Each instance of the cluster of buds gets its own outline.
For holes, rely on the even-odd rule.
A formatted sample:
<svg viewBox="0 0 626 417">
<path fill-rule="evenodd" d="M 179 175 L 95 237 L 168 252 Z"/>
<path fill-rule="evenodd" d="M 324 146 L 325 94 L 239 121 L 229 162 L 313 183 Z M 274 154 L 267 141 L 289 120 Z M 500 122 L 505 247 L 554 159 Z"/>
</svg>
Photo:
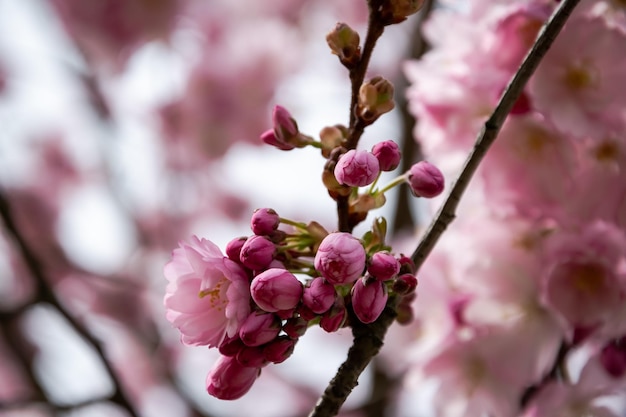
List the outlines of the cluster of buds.
<svg viewBox="0 0 626 417">
<path fill-rule="evenodd" d="M 282 218 L 272 208 L 255 210 L 251 218 L 252 235 L 233 239 L 227 244 L 225 257 L 210 241 L 196 239 L 196 245 L 182 244 L 166 267 L 166 275 L 172 284 L 166 297 L 167 316 L 180 330 L 186 343 L 218 348 L 221 356 L 207 376 L 207 392 L 220 399 L 237 399 L 248 391 L 266 365 L 282 363 L 291 355 L 299 338 L 312 326 L 318 325 L 327 332 L 334 332 L 356 320 L 368 324 L 378 319 L 392 297 L 396 305 L 402 305 L 402 299 L 411 300 L 417 284 L 413 263 L 403 255 L 394 256 L 384 242 L 386 230 L 385 220 L 377 220 L 361 240 L 349 233 L 339 232 L 329 233 L 317 223 L 305 224 Z M 410 320 L 410 314 L 400 314 L 400 321 L 404 323 Z M 196 300 L 186 299 L 196 288 Z M 287 226 L 285 231 L 279 228 L 281 224 Z"/>
</svg>

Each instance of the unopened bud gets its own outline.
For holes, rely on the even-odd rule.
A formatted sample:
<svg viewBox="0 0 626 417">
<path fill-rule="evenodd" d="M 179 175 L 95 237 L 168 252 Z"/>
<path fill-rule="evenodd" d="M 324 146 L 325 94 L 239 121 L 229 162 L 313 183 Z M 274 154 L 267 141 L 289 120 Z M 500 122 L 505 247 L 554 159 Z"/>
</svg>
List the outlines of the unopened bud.
<svg viewBox="0 0 626 417">
<path fill-rule="evenodd" d="M 221 356 L 209 373 L 206 380 L 206 387 L 209 394 L 219 399 L 226 400 L 233 400 L 241 397 L 249 390 L 260 374 L 261 368 L 243 366 L 233 357 Z"/>
<path fill-rule="evenodd" d="M 259 346 L 272 340 L 277 336 L 281 328 L 281 323 L 279 318 L 275 314 L 260 312 L 253 312 L 245 319 L 240 328 L 239 335 L 243 343 L 248 346 Z"/>
<path fill-rule="evenodd" d="M 445 184 L 445 180 L 441 171 L 434 165 L 426 161 L 421 161 L 411 166 L 407 179 L 411 190 L 414 195 L 418 197 L 432 198 L 437 196 L 443 192 Z"/>
<path fill-rule="evenodd" d="M 400 271 L 400 263 L 393 255 L 388 252 L 381 251 L 373 254 L 367 269 L 370 274 L 382 281 L 388 280 L 394 277 Z"/>
<path fill-rule="evenodd" d="M 327 34 L 326 39 L 332 53 L 338 56 L 342 64 L 343 64 L 348 68 L 352 68 L 359 62 L 361 55 L 359 43 L 360 43 L 360 39 L 358 33 L 344 23 L 337 23 L 334 29 Z"/>
<path fill-rule="evenodd" d="M 254 212 L 251 218 L 251 228 L 254 234 L 259 235 L 271 235 L 278 227 L 280 223 L 280 216 L 276 212 L 276 211 L 270 208 L 262 208 L 254 211 Z"/>
<path fill-rule="evenodd" d="M 354 187 L 359 187 L 371 184 L 377 179 L 380 173 L 380 169 L 378 160 L 371 152 L 364 150 L 359 150 L 351 149 L 340 157 L 334 169 L 334 174 L 339 183 Z"/>
<path fill-rule="evenodd" d="M 423 6 L 425 0 L 388 0 L 388 4 L 389 10 L 392 16 L 392 23 L 399 23 L 405 20 L 409 16 L 419 11 Z"/>
<path fill-rule="evenodd" d="M 331 308 L 335 301 L 336 293 L 334 286 L 322 278 L 318 277 L 310 281 L 309 285 L 304 288 L 303 299 L 303 304 L 307 306 L 312 311 L 317 314 L 323 314 Z"/>
<path fill-rule="evenodd" d="M 238 263 L 241 263 L 240 258 L 241 250 L 244 244 L 248 238 L 246 237 L 237 237 L 239 238 L 232 239 L 227 245 L 225 249 L 226 254 L 228 258 Z"/>
<path fill-rule="evenodd" d="M 273 341 L 264 346 L 263 352 L 265 359 L 271 362 L 277 364 L 283 362 L 293 353 L 297 339 L 291 339 L 286 336 L 280 336 Z"/>
<path fill-rule="evenodd" d="M 252 347 L 246 346 L 237 353 L 235 358 L 240 364 L 246 367 L 250 367 L 259 368 L 263 367 L 269 363 L 269 362 L 264 356 L 263 352 L 264 348 L 259 346 Z"/>
<path fill-rule="evenodd" d="M 300 301 L 302 294 L 302 285 L 294 275 L 287 270 L 275 268 L 271 268 L 259 274 L 252 280 L 251 287 L 251 295 L 256 304 L 262 309 L 268 312 L 275 312 L 292 309 L 296 307 Z"/>
<path fill-rule="evenodd" d="M 342 297 L 337 297 L 333 305 L 330 310 L 323 314 L 320 320 L 320 327 L 327 332 L 331 333 L 336 331 L 344 325 L 346 321 L 347 317 L 347 313 L 344 302 Z"/>
<path fill-rule="evenodd" d="M 397 143 L 391 140 L 389 140 L 378 143 L 372 147 L 372 153 L 379 161 L 381 171 L 392 171 L 397 168 L 400 162 L 401 158 L 401 152 Z"/>
<path fill-rule="evenodd" d="M 415 275 L 407 273 L 408 274 L 403 274 L 397 277 L 394 281 L 392 285 L 392 289 L 396 294 L 403 295 L 412 294 L 410 293 L 414 292 L 418 284 L 418 281 Z"/>
<path fill-rule="evenodd" d="M 254 235 L 247 239 L 243 245 L 240 252 L 240 260 L 243 265 L 253 270 L 261 270 L 266 268 L 272 261 L 276 252 L 276 247 L 270 240 L 263 236 Z"/>
<path fill-rule="evenodd" d="M 272 120 L 274 125 L 273 129 L 265 132 L 261 135 L 261 140 L 266 143 L 282 150 L 288 150 L 305 147 L 313 142 L 312 138 L 299 132 L 297 124 L 288 111 L 283 107 L 278 105 L 273 108 Z"/>
<path fill-rule="evenodd" d="M 308 327 L 308 321 L 300 317 L 292 317 L 286 321 L 283 327 L 283 331 L 292 339 L 297 339 L 305 333 Z"/>
<path fill-rule="evenodd" d="M 393 100 L 394 90 L 392 83 L 380 76 L 377 76 L 362 84 L 359 91 L 357 114 L 362 120 L 368 124 L 373 123 L 377 118 L 393 109 L 395 105 Z"/>
<path fill-rule="evenodd" d="M 342 146 L 345 140 L 346 132 L 338 126 L 327 127 L 328 126 L 323 128 L 320 132 L 320 141 L 322 145 L 322 154 L 325 158 L 329 158 L 331 151 L 336 148 Z"/>
<path fill-rule="evenodd" d="M 374 322 L 380 315 L 384 309 L 388 298 L 388 293 L 385 285 L 382 281 L 374 280 L 366 284 L 364 279 L 359 279 L 354 285 L 352 289 L 352 304 L 354 312 L 361 322 L 367 324 Z"/>
<path fill-rule="evenodd" d="M 343 232 L 336 232 L 328 235 L 321 243 L 314 259 L 314 265 L 316 270 L 331 284 L 338 285 L 354 282 L 362 275 L 365 267 L 366 254 L 361 241 L 349 233 Z"/>
</svg>

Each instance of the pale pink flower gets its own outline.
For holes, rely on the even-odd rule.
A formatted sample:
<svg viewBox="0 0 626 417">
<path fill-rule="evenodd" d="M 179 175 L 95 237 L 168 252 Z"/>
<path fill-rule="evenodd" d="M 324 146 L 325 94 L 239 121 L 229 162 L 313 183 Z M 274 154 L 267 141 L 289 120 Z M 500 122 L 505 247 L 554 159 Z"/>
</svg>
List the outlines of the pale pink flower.
<svg viewBox="0 0 626 417">
<path fill-rule="evenodd" d="M 219 399 L 226 400 L 233 400 L 241 397 L 248 392 L 260 374 L 261 369 L 256 367 L 247 367 L 242 365 L 233 357 L 221 356 L 215 364 L 207 376 L 206 383 L 207 392 L 211 395 Z"/>
<path fill-rule="evenodd" d="M 626 264 L 626 236 L 623 231 L 611 224 L 603 222 L 595 222 L 585 226 L 578 232 L 568 232 L 556 233 L 548 239 L 543 262 L 545 266 L 543 273 L 543 296 L 548 306 L 556 311 L 572 326 L 601 326 L 615 318 L 626 298 L 626 272 L 623 268 Z"/>
<path fill-rule="evenodd" d="M 541 63 L 530 82 L 531 98 L 536 108 L 543 113 L 562 131 L 578 137 L 589 135 L 603 136 L 613 129 L 620 129 L 625 127 L 626 89 L 626 33 L 608 28 L 602 19 L 577 16 L 568 22 Z"/>
<path fill-rule="evenodd" d="M 166 317 L 181 333 L 182 342 L 189 345 L 207 345 L 211 347 L 218 347 L 226 336 L 232 337 L 237 333 L 241 324 L 249 314 L 250 309 L 249 302 L 250 298 L 248 277 L 243 269 L 237 264 L 224 256 L 216 245 L 209 241 L 193 236 L 191 243 L 181 242 L 172 254 L 172 259 L 164 266 L 164 274 L 168 281 L 164 303 L 167 310 Z"/>
</svg>

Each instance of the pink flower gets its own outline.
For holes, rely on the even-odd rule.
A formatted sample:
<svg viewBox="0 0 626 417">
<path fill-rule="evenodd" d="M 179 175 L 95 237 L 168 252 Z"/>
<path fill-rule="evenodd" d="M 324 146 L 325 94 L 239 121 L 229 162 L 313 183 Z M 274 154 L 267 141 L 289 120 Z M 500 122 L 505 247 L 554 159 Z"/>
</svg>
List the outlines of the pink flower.
<svg viewBox="0 0 626 417">
<path fill-rule="evenodd" d="M 303 290 L 302 285 L 293 274 L 286 270 L 277 268 L 271 268 L 257 275 L 253 280 L 251 284 L 251 295 L 256 304 L 262 309 L 268 312 L 274 312 L 293 309 L 297 306 L 301 299 Z"/>
<path fill-rule="evenodd" d="M 221 356 L 208 374 L 206 381 L 207 392 L 211 395 L 219 399 L 226 400 L 233 400 L 241 397 L 248 392 L 260 374 L 261 369 L 256 367 L 246 367 L 242 365 L 233 357 Z"/>
<path fill-rule="evenodd" d="M 387 252 L 377 252 L 372 255 L 367 269 L 370 274 L 376 278 L 383 281 L 393 278 L 400 271 L 400 263 L 393 255 Z"/>
<path fill-rule="evenodd" d="M 541 63 L 530 82 L 531 98 L 536 108 L 543 113 L 559 129 L 576 137 L 593 136 L 605 136 L 615 129 L 624 129 L 625 121 L 623 110 L 626 106 L 626 37 L 626 33 L 609 28 L 602 19 L 591 19 L 584 16 L 577 16 L 568 22 Z"/>
<path fill-rule="evenodd" d="M 216 245 L 209 241 L 194 236 L 190 244 L 183 242 L 173 251 L 171 261 L 164 266 L 164 275 L 168 281 L 164 303 L 167 310 L 166 317 L 181 333 L 182 342 L 189 345 L 207 345 L 211 347 L 219 346 L 226 336 L 234 336 L 250 311 L 249 302 L 250 298 L 248 278 L 245 271 L 237 264 L 224 256 Z"/>
<path fill-rule="evenodd" d="M 259 346 L 272 340 L 277 336 L 281 329 L 281 321 L 276 315 L 269 313 L 257 312 L 253 312 L 245 319 L 240 328 L 239 335 L 244 344 L 248 346 Z"/>
<path fill-rule="evenodd" d="M 276 212 L 276 211 L 270 208 L 262 208 L 254 211 L 254 212 L 251 218 L 251 228 L 254 234 L 259 235 L 269 235 L 277 229 L 280 223 L 280 216 Z"/>
<path fill-rule="evenodd" d="M 256 271 L 265 269 L 273 261 L 276 250 L 275 245 L 267 237 L 255 235 L 247 239 L 245 243 L 242 245 L 240 253 L 240 260 L 242 264 L 251 269 Z"/>
<path fill-rule="evenodd" d="M 389 140 L 378 143 L 372 147 L 372 154 L 378 159 L 381 171 L 393 171 L 399 165 L 401 158 L 401 153 L 399 147 L 397 143 L 391 140 Z"/>
<path fill-rule="evenodd" d="M 322 314 L 332 307 L 336 297 L 336 292 L 334 286 L 321 277 L 317 277 L 311 281 L 310 285 L 309 285 L 304 288 L 303 299 L 303 304 L 309 308 L 313 313 Z"/>
<path fill-rule="evenodd" d="M 314 260 L 315 269 L 330 283 L 336 285 L 344 284 L 353 282 L 363 274 L 365 266 L 366 254 L 364 249 L 360 241 L 349 233 L 341 232 L 336 232 L 328 235 L 322 240 Z"/>
<path fill-rule="evenodd" d="M 383 282 L 376 280 L 372 280 L 366 284 L 364 279 L 359 279 L 354 285 L 352 289 L 352 304 L 354 312 L 361 322 L 366 324 L 374 322 L 380 315 L 384 309 L 388 298 L 387 288 Z"/>
<path fill-rule="evenodd" d="M 437 196 L 443 192 L 445 181 L 442 172 L 434 165 L 426 161 L 420 161 L 411 167 L 408 174 L 408 181 L 411 190 L 414 195 L 419 197 L 432 198 Z"/>
<path fill-rule="evenodd" d="M 622 265 L 626 265 L 626 236 L 622 230 L 611 224 L 599 221 L 586 226 L 580 233 L 563 232 L 553 235 L 547 243 L 545 252 L 543 282 L 543 294 L 545 302 L 564 317 L 570 325 L 583 327 L 610 324 L 617 317 L 626 296 L 626 275 Z"/>
<path fill-rule="evenodd" d="M 369 185 L 375 181 L 380 172 L 379 161 L 372 153 L 364 150 L 355 150 L 353 149 L 340 156 L 334 170 L 334 174 L 338 182 L 345 185 L 357 187 Z"/>
</svg>

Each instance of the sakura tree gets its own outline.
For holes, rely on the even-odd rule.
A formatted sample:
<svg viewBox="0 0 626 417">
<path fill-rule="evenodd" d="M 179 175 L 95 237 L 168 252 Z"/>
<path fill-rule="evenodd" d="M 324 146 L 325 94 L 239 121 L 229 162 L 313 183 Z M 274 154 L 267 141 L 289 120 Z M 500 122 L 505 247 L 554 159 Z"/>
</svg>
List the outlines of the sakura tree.
<svg viewBox="0 0 626 417">
<path fill-rule="evenodd" d="M 124 0 L 40 0 L 0 5 L 0 81 L 0 118 L 8 139 L 0 144 L 0 213 L 3 224 L 0 299 L 0 414 L 8 416 L 302 416 L 618 416 L 624 414 L 626 250 L 625 104 L 626 8 L 620 0 L 332 1 Z"/>
</svg>

